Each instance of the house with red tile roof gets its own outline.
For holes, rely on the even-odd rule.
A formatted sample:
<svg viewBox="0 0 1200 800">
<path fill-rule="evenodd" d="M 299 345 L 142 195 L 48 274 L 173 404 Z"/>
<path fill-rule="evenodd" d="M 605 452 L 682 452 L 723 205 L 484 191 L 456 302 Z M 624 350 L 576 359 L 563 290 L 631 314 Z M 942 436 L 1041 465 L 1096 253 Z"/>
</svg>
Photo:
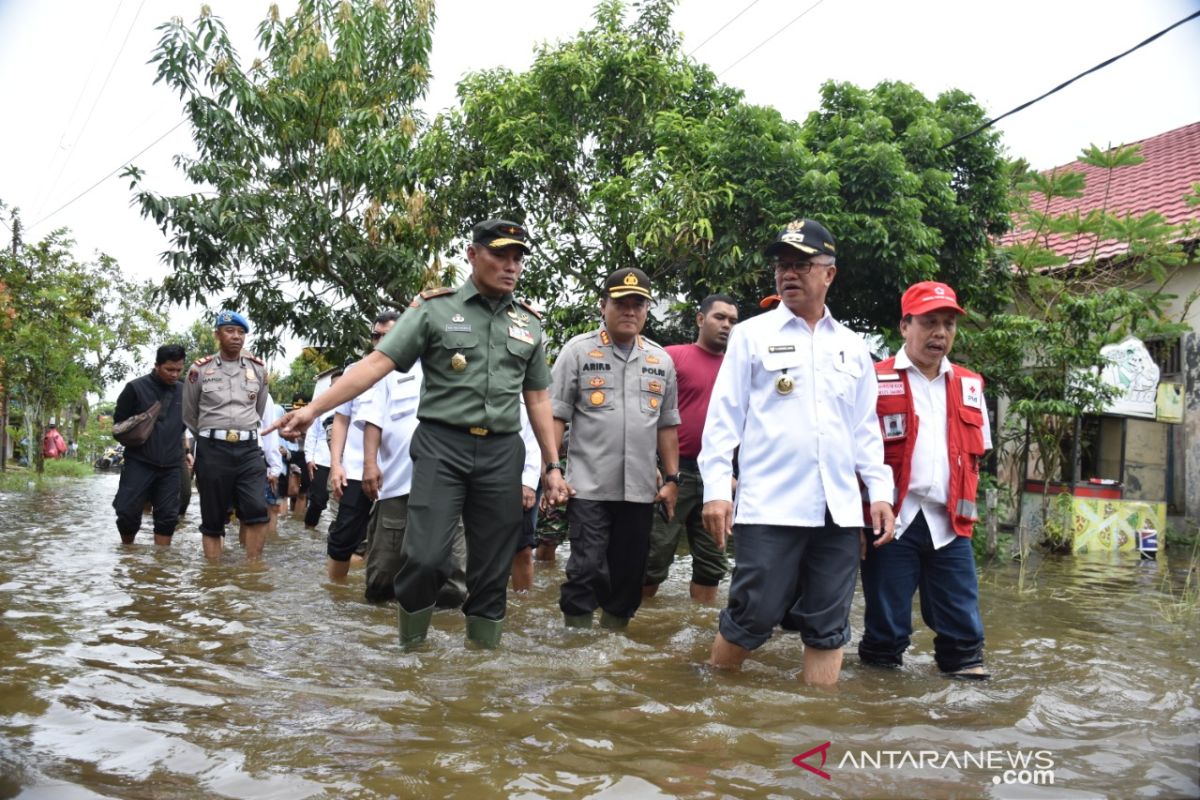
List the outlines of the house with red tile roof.
<svg viewBox="0 0 1200 800">
<path fill-rule="evenodd" d="M 1160 370 L 1160 383 L 1182 385 L 1183 422 L 1169 425 L 1155 420 L 1106 417 L 1089 421 L 1098 434 L 1090 466 L 1096 475 L 1082 474 L 1083 481 L 1091 477 L 1122 480 L 1127 498 L 1167 502 L 1169 515 L 1184 515 L 1194 524 L 1200 520 L 1200 299 L 1189 304 L 1188 297 L 1200 297 L 1200 223 L 1200 205 L 1189 204 L 1185 198 L 1196 193 L 1195 185 L 1200 185 L 1200 121 L 1138 142 L 1144 163 L 1107 170 L 1079 162 L 1057 167 L 1053 171 L 1075 170 L 1087 176 L 1086 188 L 1080 197 L 1049 199 L 1037 193 L 1030 196 L 1031 207 L 1055 215 L 1105 210 L 1118 216 L 1160 213 L 1168 225 L 1189 224 L 1179 241 L 1189 256 L 1187 264 L 1170 274 L 1163 289 L 1175 298 L 1167 308 L 1171 317 L 1189 324 L 1192 330 L 1176 342 L 1146 342 L 1147 348 Z M 1067 267 L 1089 263 L 1117 266 L 1130 249 L 1128 243 L 1114 240 L 1098 241 L 1094 235 L 1069 236 L 1043 232 L 1040 242 L 1067 260 Z M 1000 242 L 1005 245 L 1030 241 L 1034 234 L 1029 231 L 1013 231 Z"/>
</svg>

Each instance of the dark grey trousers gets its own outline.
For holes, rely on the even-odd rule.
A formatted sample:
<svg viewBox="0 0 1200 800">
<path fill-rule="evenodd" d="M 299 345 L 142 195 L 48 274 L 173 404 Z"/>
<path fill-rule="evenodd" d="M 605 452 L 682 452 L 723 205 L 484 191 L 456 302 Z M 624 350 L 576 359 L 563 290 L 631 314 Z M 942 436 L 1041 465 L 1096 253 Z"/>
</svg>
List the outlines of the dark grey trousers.
<svg viewBox="0 0 1200 800">
<path fill-rule="evenodd" d="M 500 621 L 505 615 L 507 585 L 523 522 L 520 481 L 525 452 L 523 440 L 516 433 L 477 437 L 468 432 L 422 421 L 413 434 L 410 450 L 413 466 L 413 480 L 408 503 L 407 531 L 401 549 L 400 566 L 394 581 L 395 597 L 406 612 L 419 612 L 436 604 L 441 587 L 452 577 L 455 532 L 461 516 L 467 548 L 466 582 L 468 595 L 462 611 L 467 615 Z"/>
</svg>

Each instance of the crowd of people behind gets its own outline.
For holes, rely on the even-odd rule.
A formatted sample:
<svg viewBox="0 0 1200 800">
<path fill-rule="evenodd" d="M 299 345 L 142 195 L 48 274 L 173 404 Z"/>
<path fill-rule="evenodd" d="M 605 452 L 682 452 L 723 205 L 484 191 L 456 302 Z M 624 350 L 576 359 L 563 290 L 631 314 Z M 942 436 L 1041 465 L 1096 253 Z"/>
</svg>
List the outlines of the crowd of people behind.
<svg viewBox="0 0 1200 800">
<path fill-rule="evenodd" d="M 726 542 L 736 536 L 737 552 L 709 663 L 734 670 L 779 629 L 798 632 L 804 645 L 804 679 L 817 685 L 836 683 L 850 634 L 850 608 L 861 566 L 866 612 L 858 656 L 870 666 L 899 667 L 912 635 L 911 602 L 918 590 L 941 672 L 954 677 L 986 678 L 971 536 L 981 456 L 991 445 L 981 377 L 948 361 L 961 308 L 951 287 L 927 280 L 910 288 L 901 299 L 900 331 L 906 343 L 896 356 L 876 365 L 863 339 L 834 319 L 824 301 L 838 269 L 834 237 L 816 220 L 793 221 L 765 247 L 777 289 L 763 313 L 739 324 L 736 299 L 716 293 L 699 304 L 694 343 L 663 348 L 642 335 L 655 294 L 648 275 L 633 267 L 615 271 L 600 289 L 598 326 L 567 341 L 549 367 L 541 314 L 514 294 L 531 244 L 527 230 L 517 223 L 492 218 L 474 225 L 466 254 L 472 273 L 461 286 L 423 291 L 402 314 L 389 311 L 372 320 L 372 350 L 360 361 L 330 375 L 329 387 L 285 411 L 271 400 L 264 362 L 243 350 L 251 324 L 238 312 L 220 311 L 213 326 L 218 350 L 186 365 L 179 345 L 159 347 L 153 372 L 128 383 L 117 402 L 117 424 L 159 404 L 150 437 L 128 451 L 114 504 L 121 539 L 132 543 L 150 502 L 156 544 L 170 544 L 194 467 L 204 555 L 220 558 L 227 524 L 236 517 L 247 559 L 257 560 L 289 494 L 308 528 L 316 528 L 331 493 L 338 503 L 326 536 L 327 577 L 344 582 L 355 557 L 365 558 L 365 599 L 397 604 L 401 647 L 421 646 L 436 608 L 462 608 L 468 643 L 493 648 L 500 642 L 508 592 L 531 588 L 538 512 L 565 505 L 570 549 L 558 601 L 567 628 L 625 628 L 664 581 L 683 537 L 692 556 L 689 595 L 697 602 L 714 604 L 729 569 Z"/>
</svg>

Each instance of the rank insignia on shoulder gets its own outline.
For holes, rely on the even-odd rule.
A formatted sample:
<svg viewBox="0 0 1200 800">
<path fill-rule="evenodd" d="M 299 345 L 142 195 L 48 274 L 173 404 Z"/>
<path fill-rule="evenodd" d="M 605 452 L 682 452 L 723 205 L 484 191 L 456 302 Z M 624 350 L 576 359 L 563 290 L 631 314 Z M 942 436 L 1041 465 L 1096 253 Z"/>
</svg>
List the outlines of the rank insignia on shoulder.
<svg viewBox="0 0 1200 800">
<path fill-rule="evenodd" d="M 193 366 L 202 366 L 210 362 L 214 359 L 214 355 L 209 355 L 197 359 L 193 362 Z"/>
<path fill-rule="evenodd" d="M 260 366 L 265 366 L 264 361 L 252 354 L 247 353 L 243 355 L 247 358 L 247 359 L 256 364 Z"/>
<path fill-rule="evenodd" d="M 443 296 L 454 293 L 456 289 L 449 287 L 439 287 L 437 288 L 428 289 L 419 293 L 419 297 L 423 300 L 428 300 L 434 298 Z"/>
<path fill-rule="evenodd" d="M 611 339 L 609 335 L 606 330 L 601 330 L 599 333 L 599 337 L 602 345 L 608 346 L 611 342 Z"/>
<path fill-rule="evenodd" d="M 539 320 L 543 320 L 543 315 L 532 302 L 526 299 L 517 299 L 515 302 Z"/>
</svg>

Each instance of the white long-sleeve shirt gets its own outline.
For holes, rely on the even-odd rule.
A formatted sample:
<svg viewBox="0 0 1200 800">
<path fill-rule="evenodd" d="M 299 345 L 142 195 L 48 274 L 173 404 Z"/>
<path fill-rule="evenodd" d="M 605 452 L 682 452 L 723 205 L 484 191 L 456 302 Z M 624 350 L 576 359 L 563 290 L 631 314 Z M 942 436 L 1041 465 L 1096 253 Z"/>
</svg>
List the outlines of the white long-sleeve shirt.
<svg viewBox="0 0 1200 800">
<path fill-rule="evenodd" d="M 306 462 L 315 462 L 318 466 L 322 466 L 327 468 L 331 466 L 331 457 L 329 449 L 329 442 L 328 429 L 332 422 L 333 411 L 327 411 L 318 417 L 306 432 L 304 449 Z"/>
<path fill-rule="evenodd" d="M 267 466 L 268 477 L 275 477 L 281 475 L 285 469 L 280 451 L 280 437 L 276 430 L 269 434 L 259 437 L 260 446 L 263 450 Z M 278 407 L 268 395 L 262 418 L 262 427 L 267 427 L 271 424 L 280 416 Z"/>
<path fill-rule="evenodd" d="M 418 360 L 408 372 L 392 371 L 377 382 L 371 391 L 373 395 L 370 401 L 359 406 L 352 421 L 361 442 L 366 423 L 380 427 L 382 433 L 377 458 L 382 477 L 379 500 L 389 499 L 410 494 L 413 468 L 409 452 L 411 438 L 418 424 L 416 416 L 424 374 Z"/>
<path fill-rule="evenodd" d="M 877 385 L 868 348 L 862 338 L 833 319 L 827 308 L 814 330 L 783 305 L 734 327 L 712 392 L 698 461 L 704 484 L 704 501 L 731 499 L 732 458 L 738 450 L 739 475 L 734 523 L 814 527 L 824 526 L 826 506 L 840 527 L 862 527 L 862 501 L 857 476 L 861 476 L 872 501 L 893 502 L 893 477 L 883 461 L 883 443 L 876 413 Z"/>
<path fill-rule="evenodd" d="M 900 538 L 920 512 L 924 511 L 934 549 L 940 549 L 954 541 L 956 537 L 946 505 L 950 478 L 947 436 L 947 378 L 952 369 L 950 361 L 943 356 L 936 379 L 930 380 L 914 366 L 905 349 L 901 348 L 894 361 L 895 370 L 906 369 L 914 413 L 920 421 L 911 459 L 909 482 L 903 503 L 897 511 L 895 537 Z M 988 414 L 980 398 L 983 420 L 982 430 L 985 450 L 991 449 L 992 443 Z"/>
<path fill-rule="evenodd" d="M 522 485 L 536 492 L 540 481 L 541 467 L 541 450 L 531 425 L 523 398 L 522 398 L 519 406 L 521 425 L 521 437 L 525 446 L 525 460 L 522 472 Z"/>
</svg>

